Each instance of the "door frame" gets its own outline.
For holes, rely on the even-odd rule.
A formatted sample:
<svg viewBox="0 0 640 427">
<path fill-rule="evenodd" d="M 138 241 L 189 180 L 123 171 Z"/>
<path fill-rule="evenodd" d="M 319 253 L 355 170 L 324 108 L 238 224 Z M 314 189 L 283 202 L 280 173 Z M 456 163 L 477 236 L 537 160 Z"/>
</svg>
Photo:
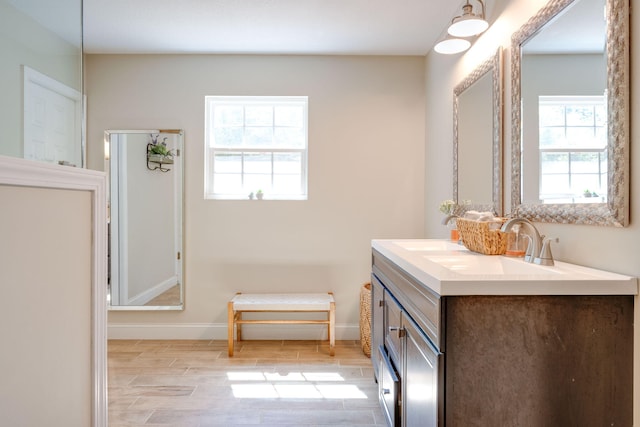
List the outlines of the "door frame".
<svg viewBox="0 0 640 427">
<path fill-rule="evenodd" d="M 23 64 L 23 106 L 24 110 L 23 119 L 23 157 L 27 159 L 27 148 L 30 143 L 32 133 L 29 124 L 34 113 L 34 109 L 31 103 L 31 95 L 36 85 L 74 101 L 74 118 L 73 145 L 78 145 L 74 150 L 79 149 L 80 153 L 74 153 L 74 160 L 77 156 L 82 164 L 74 166 L 83 167 L 86 165 L 86 154 L 84 132 L 85 134 L 84 111 L 84 105 L 82 93 L 50 77 Z"/>
</svg>

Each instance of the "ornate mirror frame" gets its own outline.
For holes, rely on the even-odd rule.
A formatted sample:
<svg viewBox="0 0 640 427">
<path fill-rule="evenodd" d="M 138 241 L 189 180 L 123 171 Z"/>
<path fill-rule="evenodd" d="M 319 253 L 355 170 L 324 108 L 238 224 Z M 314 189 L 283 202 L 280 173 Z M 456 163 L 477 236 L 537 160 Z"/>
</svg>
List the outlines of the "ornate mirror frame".
<svg viewBox="0 0 640 427">
<path fill-rule="evenodd" d="M 459 96 L 485 75 L 492 72 L 492 128 L 493 132 L 492 139 L 492 205 L 471 205 L 473 209 L 494 211 L 498 215 L 503 215 L 503 183 L 502 179 L 503 139 L 503 123 L 502 112 L 503 108 L 502 61 L 502 47 L 500 47 L 493 56 L 480 65 L 454 88 L 453 105 L 453 200 L 460 203 L 458 199 L 459 175 L 458 161 L 459 145 Z"/>
<path fill-rule="evenodd" d="M 545 222 L 624 227 L 629 224 L 629 93 L 629 0 L 606 0 L 607 25 L 606 56 L 607 60 L 608 120 L 608 141 L 607 145 L 608 163 L 608 195 L 607 202 L 598 204 L 521 204 L 521 140 L 522 136 L 521 87 L 521 45 L 534 35 L 547 23 L 576 0 L 552 0 L 512 36 L 511 53 L 512 123 L 512 161 L 511 208 L 519 216 L 538 222 Z"/>
</svg>

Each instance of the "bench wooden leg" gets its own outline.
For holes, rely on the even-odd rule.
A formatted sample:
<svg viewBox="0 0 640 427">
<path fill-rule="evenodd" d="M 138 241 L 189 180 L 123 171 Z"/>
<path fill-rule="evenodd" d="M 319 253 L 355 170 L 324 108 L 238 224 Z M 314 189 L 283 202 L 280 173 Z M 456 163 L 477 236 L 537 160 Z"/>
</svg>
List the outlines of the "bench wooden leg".
<svg viewBox="0 0 640 427">
<path fill-rule="evenodd" d="M 233 358 L 234 348 L 234 337 L 235 317 L 234 306 L 233 302 L 229 301 L 228 304 L 228 356 Z"/>
<path fill-rule="evenodd" d="M 238 342 L 242 340 L 242 324 L 240 323 L 236 323 L 236 341 L 238 341 Z M 238 311 L 237 313 L 236 311 L 236 316 L 235 320 L 242 320 L 242 312 Z"/>
<path fill-rule="evenodd" d="M 329 346 L 330 344 L 329 352 L 330 356 L 335 356 L 335 302 L 330 302 L 329 321 L 329 329 L 328 333 L 329 337 Z"/>
</svg>

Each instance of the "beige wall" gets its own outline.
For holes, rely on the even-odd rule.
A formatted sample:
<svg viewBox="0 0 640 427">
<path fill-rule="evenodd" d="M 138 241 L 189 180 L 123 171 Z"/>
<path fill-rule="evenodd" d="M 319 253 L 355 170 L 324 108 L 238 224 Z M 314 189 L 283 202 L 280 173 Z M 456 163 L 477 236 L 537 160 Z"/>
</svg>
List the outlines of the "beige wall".
<svg viewBox="0 0 640 427">
<path fill-rule="evenodd" d="M 495 3 L 491 17 L 493 24 L 489 31 L 478 40 L 471 50 L 461 56 L 449 57 L 430 53 L 425 60 L 426 96 L 429 101 L 426 107 L 426 158 L 427 190 L 425 200 L 425 232 L 427 237 L 445 237 L 448 231 L 440 224 L 441 216 L 437 208 L 440 201 L 451 196 L 451 151 L 452 95 L 454 86 L 501 45 L 505 48 L 505 107 L 504 111 L 505 133 L 505 154 L 504 169 L 505 189 L 505 210 L 510 213 L 510 143 L 511 139 L 510 70 L 510 36 L 530 17 L 546 4 L 546 0 L 502 0 Z M 539 230 L 548 236 L 559 237 L 560 242 L 553 247 L 554 256 L 560 260 L 640 277 L 640 259 L 638 253 L 640 246 L 640 197 L 637 191 L 631 197 L 631 225 L 623 229 L 619 228 L 550 224 L 539 224 Z M 636 331 L 635 382 L 635 424 L 640 424 L 640 374 L 640 335 Z M 634 132 L 631 141 L 631 165 L 640 165 L 640 149 L 633 149 L 640 146 L 640 135 Z M 631 44 L 632 70 L 639 70 L 640 44 Z M 631 190 L 640 188 L 640 174 L 631 170 Z M 640 86 L 640 72 L 635 71 L 631 78 L 631 87 Z M 631 108 L 631 123 L 640 122 L 640 110 Z M 640 14 L 633 14 L 631 26 L 640 28 Z M 637 93 L 631 93 L 631 105 L 637 105 Z M 445 184 L 437 185 L 430 184 L 439 181 Z M 636 308 L 636 320 L 640 317 Z"/>
<path fill-rule="evenodd" d="M 92 424 L 93 385 L 92 362 L 92 195 L 85 191 L 41 189 L 0 185 L 0 197 L 3 206 L 0 210 L 0 283 L 6 303 L 0 311 L 0 341 L 2 345 L 0 360 L 0 417 L 3 425 L 19 427 L 41 426 L 66 427 L 85 427 Z"/>
<path fill-rule="evenodd" d="M 424 236 L 424 121 L 425 114 L 424 81 L 424 57 L 133 55 L 87 55 L 85 63 L 88 104 L 88 165 L 94 169 L 103 169 L 102 133 L 106 129 L 180 128 L 185 130 L 185 310 L 181 312 L 111 312 L 109 316 L 110 335 L 147 337 L 226 338 L 226 301 L 236 292 L 296 291 L 301 292 L 334 292 L 337 300 L 337 338 L 358 338 L 359 288 L 370 276 L 370 240 L 374 238 L 408 238 Z M 203 185 L 204 95 L 309 95 L 309 199 L 305 201 L 235 201 L 203 200 Z"/>
</svg>

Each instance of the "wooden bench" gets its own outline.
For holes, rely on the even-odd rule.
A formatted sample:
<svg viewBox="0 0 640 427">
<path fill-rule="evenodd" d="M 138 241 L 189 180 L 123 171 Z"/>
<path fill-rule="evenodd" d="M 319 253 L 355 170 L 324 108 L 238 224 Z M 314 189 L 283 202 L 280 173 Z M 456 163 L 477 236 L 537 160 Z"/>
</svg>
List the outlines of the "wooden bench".
<svg viewBox="0 0 640 427">
<path fill-rule="evenodd" d="M 335 351 L 335 304 L 333 293 L 321 294 L 312 293 L 270 294 L 247 294 L 237 293 L 228 303 L 228 355 L 232 358 L 234 351 L 234 343 L 236 336 L 238 341 L 242 341 L 242 324 L 327 324 L 329 347 L 329 354 L 334 357 Z M 310 320 L 242 319 L 243 312 L 327 312 L 327 320 Z"/>
</svg>

